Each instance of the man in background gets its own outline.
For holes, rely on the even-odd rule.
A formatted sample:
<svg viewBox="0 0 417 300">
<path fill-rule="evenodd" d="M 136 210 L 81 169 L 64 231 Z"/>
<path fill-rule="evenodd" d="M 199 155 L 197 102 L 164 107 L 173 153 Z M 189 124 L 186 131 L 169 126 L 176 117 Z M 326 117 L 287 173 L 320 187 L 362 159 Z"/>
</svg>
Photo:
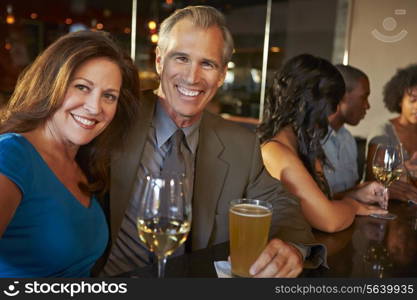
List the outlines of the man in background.
<svg viewBox="0 0 417 300">
<path fill-rule="evenodd" d="M 330 164 L 324 167 L 324 172 L 330 188 L 333 195 L 343 192 L 354 187 L 360 180 L 363 174 L 358 174 L 358 151 L 356 141 L 350 132 L 345 128 L 345 124 L 356 126 L 365 116 L 367 111 L 370 107 L 368 100 L 370 92 L 370 86 L 368 77 L 364 72 L 354 67 L 347 65 L 336 65 L 335 67 L 339 70 L 345 82 L 346 90 L 345 95 L 338 105 L 336 112 L 329 116 L 329 132 L 327 136 L 324 140 L 323 149 Z"/>
</svg>

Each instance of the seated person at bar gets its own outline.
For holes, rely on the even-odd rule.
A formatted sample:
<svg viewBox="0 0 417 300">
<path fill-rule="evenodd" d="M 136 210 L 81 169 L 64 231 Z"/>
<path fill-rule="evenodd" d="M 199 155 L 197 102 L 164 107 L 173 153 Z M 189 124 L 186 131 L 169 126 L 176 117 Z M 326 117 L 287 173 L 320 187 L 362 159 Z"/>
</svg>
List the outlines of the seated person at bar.
<svg viewBox="0 0 417 300">
<path fill-rule="evenodd" d="M 408 180 L 406 175 L 412 176 L 417 170 L 417 63 L 402 69 L 399 69 L 393 77 L 386 83 L 383 93 L 383 99 L 385 106 L 390 112 L 399 114 L 399 116 L 386 121 L 375 128 L 368 137 L 367 171 L 366 176 L 367 180 L 374 178 L 372 171 L 372 160 L 378 144 L 391 144 L 395 145 L 402 144 L 405 164 L 406 168 L 409 173 L 405 175 L 399 180 L 394 181 L 389 188 L 389 197 L 391 198 L 405 201 L 410 200 L 417 200 L 417 186 L 413 186 Z M 417 180 L 417 178 L 412 177 L 411 180 Z"/>
<path fill-rule="evenodd" d="M 320 141 L 326 136 L 328 128 L 328 116 L 334 112 L 345 91 L 344 81 L 337 69 L 329 62 L 321 58 L 305 54 L 291 58 L 275 76 L 267 97 L 263 120 L 259 128 L 259 135 L 262 143 L 262 154 L 265 165 L 270 174 L 280 180 L 289 191 L 300 198 L 302 213 L 314 228 L 327 232 L 334 232 L 342 230 L 351 225 L 356 215 L 368 215 L 372 213 L 386 213 L 386 211 L 358 201 L 375 202 L 382 201 L 384 187 L 375 182 L 351 191 L 338 201 L 332 201 L 330 191 L 326 180 L 323 174 L 323 166 L 327 161 Z"/>
<path fill-rule="evenodd" d="M 94 264 L 104 251 L 108 242 L 108 227 L 105 216 L 97 198 L 109 189 L 109 169 L 110 153 L 120 144 L 136 113 L 139 93 L 137 71 L 131 60 L 107 33 L 89 31 L 66 34 L 48 47 L 22 75 L 8 104 L 1 113 L 0 137 L 0 277 L 89 277 Z"/>
<path fill-rule="evenodd" d="M 370 108 L 368 97 L 370 93 L 369 82 L 367 75 L 360 70 L 351 66 L 339 65 L 335 65 L 342 76 L 346 87 L 346 91 L 335 112 L 328 117 L 329 125 L 328 135 L 323 140 L 322 145 L 328 164 L 324 164 L 324 174 L 329 185 L 330 193 L 336 198 L 338 193 L 342 193 L 354 187 L 360 180 L 363 174 L 358 174 L 358 166 L 357 162 L 358 156 L 357 144 L 353 136 L 346 128 L 344 124 L 355 126 L 365 117 L 366 111 Z"/>
<path fill-rule="evenodd" d="M 180 134 L 184 135 L 181 141 L 181 154 L 189 185 L 188 190 L 192 191 L 192 221 L 191 232 L 185 248 L 193 251 L 228 241 L 228 213 L 230 200 L 241 198 L 251 198 L 270 201 L 274 206 L 271 231 L 273 237 L 252 267 L 251 274 L 257 277 L 296 277 L 302 270 L 302 262 L 306 255 L 320 263 L 326 260 L 323 246 L 306 247 L 315 243 L 310 227 L 303 217 L 297 200 L 284 189 L 281 184 L 267 173 L 262 163 L 258 139 L 254 132 L 204 110 L 223 83 L 233 50 L 233 41 L 222 14 L 214 8 L 206 6 L 190 6 L 176 11 L 161 24 L 156 52 L 156 68 L 161 81 L 157 91 L 146 91 L 142 100 L 140 115 L 134 128 L 129 133 L 129 142 L 120 153 L 115 153 L 111 168 L 111 184 L 110 195 L 112 248 L 103 272 L 104 276 L 118 275 L 154 263 L 153 255 L 139 241 L 136 224 L 135 198 L 140 202 L 140 197 L 134 197 L 136 190 L 140 189 L 145 174 L 163 171 L 164 161 L 172 149 L 171 137 Z"/>
</svg>

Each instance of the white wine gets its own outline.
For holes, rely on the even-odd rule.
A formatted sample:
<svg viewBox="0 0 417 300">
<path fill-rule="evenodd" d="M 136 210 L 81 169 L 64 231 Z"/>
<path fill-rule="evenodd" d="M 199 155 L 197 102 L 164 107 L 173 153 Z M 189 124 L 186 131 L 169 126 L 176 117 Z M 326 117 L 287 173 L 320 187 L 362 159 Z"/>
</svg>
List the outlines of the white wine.
<svg viewBox="0 0 417 300">
<path fill-rule="evenodd" d="M 382 167 L 379 167 L 373 166 L 373 173 L 377 181 L 384 185 L 386 187 L 388 187 L 391 183 L 400 178 L 403 172 L 403 168 L 399 168 L 392 170 L 388 170 Z"/>
<path fill-rule="evenodd" d="M 188 235 L 191 226 L 190 222 L 183 220 L 179 220 L 167 218 L 155 218 L 143 220 L 138 219 L 137 226 L 140 240 L 146 245 L 149 250 L 155 253 L 158 258 L 162 258 L 171 254 L 183 243 L 184 243 Z"/>
</svg>

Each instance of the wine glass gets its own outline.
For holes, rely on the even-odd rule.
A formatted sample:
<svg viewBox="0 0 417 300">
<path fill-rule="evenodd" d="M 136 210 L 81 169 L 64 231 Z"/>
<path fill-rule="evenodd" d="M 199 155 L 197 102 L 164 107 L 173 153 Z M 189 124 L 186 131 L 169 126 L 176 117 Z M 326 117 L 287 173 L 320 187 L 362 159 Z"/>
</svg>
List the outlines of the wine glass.
<svg viewBox="0 0 417 300">
<path fill-rule="evenodd" d="M 403 156 L 402 149 L 401 145 L 389 145 L 379 144 L 374 155 L 372 166 L 373 173 L 377 181 L 382 184 L 385 188 L 385 192 L 388 196 L 388 188 L 391 183 L 400 178 L 403 172 Z M 386 214 L 371 214 L 371 216 L 384 219 L 393 219 L 397 216 L 391 212 Z M 388 199 L 381 204 L 382 209 L 388 210 Z"/>
<path fill-rule="evenodd" d="M 166 173 L 146 176 L 140 201 L 137 222 L 138 233 L 140 239 L 150 251 L 153 251 L 158 261 L 158 278 L 163 278 L 167 256 L 171 255 L 178 247 L 184 243 L 190 231 L 191 223 L 191 200 L 185 193 L 186 187 L 185 176 L 182 174 L 170 174 Z"/>
</svg>

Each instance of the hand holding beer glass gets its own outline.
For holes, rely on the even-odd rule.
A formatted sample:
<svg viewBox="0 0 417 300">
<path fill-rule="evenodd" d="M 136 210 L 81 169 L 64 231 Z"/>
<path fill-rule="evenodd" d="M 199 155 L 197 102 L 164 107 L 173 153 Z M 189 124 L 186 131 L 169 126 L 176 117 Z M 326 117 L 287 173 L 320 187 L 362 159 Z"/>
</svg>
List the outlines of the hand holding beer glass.
<svg viewBox="0 0 417 300">
<path fill-rule="evenodd" d="M 251 277 L 249 270 L 252 265 L 260 255 L 266 246 L 268 241 L 269 230 L 272 216 L 272 207 L 271 203 L 262 200 L 244 199 L 237 199 L 230 202 L 229 215 L 230 247 L 230 253 L 232 269 L 232 275 L 239 277 Z"/>
</svg>

